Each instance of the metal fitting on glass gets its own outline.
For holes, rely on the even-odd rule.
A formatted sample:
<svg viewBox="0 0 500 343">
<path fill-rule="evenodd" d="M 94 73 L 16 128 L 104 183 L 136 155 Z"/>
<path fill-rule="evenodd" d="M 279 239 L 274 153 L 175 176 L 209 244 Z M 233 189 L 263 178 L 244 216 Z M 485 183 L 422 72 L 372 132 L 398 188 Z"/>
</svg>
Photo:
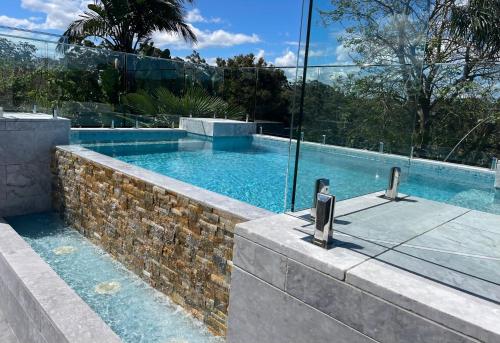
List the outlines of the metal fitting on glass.
<svg viewBox="0 0 500 343">
<path fill-rule="evenodd" d="M 398 191 L 400 183 L 401 173 L 401 169 L 398 167 L 393 167 L 391 170 L 389 177 L 389 182 L 388 187 L 385 193 L 385 197 L 392 200 L 396 200 L 398 196 Z"/>
<path fill-rule="evenodd" d="M 379 153 L 383 153 L 384 151 L 384 142 L 379 142 Z"/>
<path fill-rule="evenodd" d="M 495 171 L 496 170 L 498 165 L 498 161 L 497 157 L 493 157 L 491 163 L 491 170 Z"/>
<path fill-rule="evenodd" d="M 302 131 L 300 135 L 301 139 L 301 141 L 304 141 L 304 132 Z"/>
<path fill-rule="evenodd" d="M 323 145 L 326 144 L 326 135 L 322 135 L 322 143 Z"/>
<path fill-rule="evenodd" d="M 262 135 L 263 133 L 263 127 L 261 126 L 259 126 L 259 134 Z"/>
<path fill-rule="evenodd" d="M 326 194 L 318 193 L 317 196 L 317 208 L 313 241 L 313 244 L 326 248 L 332 242 L 333 238 L 333 228 L 335 205 L 336 198 L 334 196 Z"/>
<path fill-rule="evenodd" d="M 114 129 L 115 128 L 115 124 L 114 120 L 111 120 L 111 129 Z"/>
<path fill-rule="evenodd" d="M 33 111 L 32 109 L 33 114 L 37 114 L 37 106 L 35 103 L 33 106 Z"/>
<path fill-rule="evenodd" d="M 330 183 L 328 179 L 322 178 L 321 179 L 317 179 L 315 182 L 313 196 L 313 202 L 310 214 L 312 218 L 316 218 L 317 200 L 317 196 L 319 193 L 324 194 L 329 194 L 329 187 Z"/>
<path fill-rule="evenodd" d="M 53 119 L 58 119 L 58 110 L 55 106 L 52 110 Z"/>
<path fill-rule="evenodd" d="M 138 129 L 139 127 L 139 122 L 136 118 L 135 123 L 135 128 Z"/>
</svg>

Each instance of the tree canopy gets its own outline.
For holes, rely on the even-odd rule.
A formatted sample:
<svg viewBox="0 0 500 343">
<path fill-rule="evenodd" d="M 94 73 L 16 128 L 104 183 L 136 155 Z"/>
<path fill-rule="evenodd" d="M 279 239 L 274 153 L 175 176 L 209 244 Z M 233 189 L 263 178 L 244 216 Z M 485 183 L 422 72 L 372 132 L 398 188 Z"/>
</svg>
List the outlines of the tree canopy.
<svg viewBox="0 0 500 343">
<path fill-rule="evenodd" d="M 193 0 L 98 0 L 88 5 L 88 10 L 83 13 L 80 18 L 71 23 L 63 35 L 68 37 L 70 43 L 76 43 L 80 44 L 91 39 L 97 39 L 107 49 L 129 53 L 138 53 L 140 48 L 152 50 L 150 44 L 153 32 L 167 32 L 179 35 L 187 41 L 196 42 L 197 39 L 191 28 L 185 21 L 185 3 L 191 3 Z"/>
</svg>

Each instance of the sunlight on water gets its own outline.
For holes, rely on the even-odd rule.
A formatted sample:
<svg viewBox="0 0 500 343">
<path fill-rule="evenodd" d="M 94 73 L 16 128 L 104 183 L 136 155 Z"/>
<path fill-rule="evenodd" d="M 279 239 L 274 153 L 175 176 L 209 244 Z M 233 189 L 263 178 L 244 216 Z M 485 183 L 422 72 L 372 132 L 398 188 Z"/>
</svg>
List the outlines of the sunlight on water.
<svg viewBox="0 0 500 343">
<path fill-rule="evenodd" d="M 275 212 L 283 212 L 286 187 L 285 183 L 288 165 L 288 145 L 286 141 L 254 141 L 249 137 L 222 138 L 214 141 L 209 141 L 200 137 L 190 137 L 168 142 L 158 143 L 127 143 L 87 145 L 88 148 L 123 161 L 248 203 Z M 314 180 L 326 177 L 330 179 L 331 190 L 339 201 L 383 190 L 387 187 L 387 179 L 391 164 L 384 161 L 384 155 L 377 155 L 373 158 L 360 158 L 341 154 L 309 149 L 301 152 L 297 182 L 296 209 L 304 209 L 310 207 Z M 400 192 L 411 195 L 477 210 L 500 214 L 500 190 L 496 194 L 493 185 L 493 181 L 480 183 L 471 174 L 470 179 L 461 175 L 450 174 L 445 176 L 438 170 L 425 175 L 412 173 L 407 160 L 403 159 L 399 162 L 404 174 Z M 291 194 L 290 185 L 287 194 Z"/>
</svg>

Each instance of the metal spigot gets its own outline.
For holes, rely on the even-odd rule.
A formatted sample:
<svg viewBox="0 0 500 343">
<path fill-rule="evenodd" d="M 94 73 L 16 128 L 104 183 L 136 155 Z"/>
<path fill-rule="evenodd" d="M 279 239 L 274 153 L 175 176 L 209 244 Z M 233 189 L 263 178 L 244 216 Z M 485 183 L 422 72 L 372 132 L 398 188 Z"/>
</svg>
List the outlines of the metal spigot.
<svg viewBox="0 0 500 343">
<path fill-rule="evenodd" d="M 491 163 L 491 170 L 495 171 L 497 169 L 498 161 L 497 157 L 493 157 Z"/>
<path fill-rule="evenodd" d="M 319 179 L 318 178 L 315 182 L 313 196 L 313 201 L 310 214 L 313 219 L 316 217 L 317 207 L 317 197 L 318 193 L 325 194 L 329 194 L 329 188 L 330 184 L 329 179 L 323 178 Z"/>
<path fill-rule="evenodd" d="M 384 153 L 384 142 L 379 142 L 379 153 Z"/>
<path fill-rule="evenodd" d="M 400 183 L 401 173 L 401 169 L 398 167 L 393 167 L 391 170 L 389 177 L 389 182 L 388 187 L 385 193 L 385 197 L 392 200 L 396 200 L 398 195 L 398 191 Z"/>
<path fill-rule="evenodd" d="M 333 228 L 335 205 L 336 200 L 335 196 L 326 194 L 318 193 L 317 196 L 317 208 L 313 241 L 313 244 L 317 245 L 326 249 L 333 240 Z"/>
<path fill-rule="evenodd" d="M 113 120 L 111 120 L 111 129 L 115 129 L 115 121 Z"/>
</svg>

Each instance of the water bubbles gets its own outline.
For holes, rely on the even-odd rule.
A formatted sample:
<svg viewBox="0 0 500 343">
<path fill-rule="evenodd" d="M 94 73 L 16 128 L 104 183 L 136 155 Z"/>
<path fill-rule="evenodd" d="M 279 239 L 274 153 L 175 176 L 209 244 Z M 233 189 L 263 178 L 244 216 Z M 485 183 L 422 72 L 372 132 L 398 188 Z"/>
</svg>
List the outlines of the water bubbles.
<svg viewBox="0 0 500 343">
<path fill-rule="evenodd" d="M 119 282 L 113 281 L 107 281 L 99 284 L 95 286 L 95 292 L 99 294 L 114 294 L 121 290 L 121 285 Z"/>
<path fill-rule="evenodd" d="M 57 255 L 65 255 L 73 253 L 77 251 L 77 248 L 72 246 L 61 246 L 54 249 L 53 248 L 53 253 Z"/>
<path fill-rule="evenodd" d="M 169 340 L 165 343 L 188 343 L 190 342 L 186 339 L 180 338 L 173 338 Z"/>
</svg>

